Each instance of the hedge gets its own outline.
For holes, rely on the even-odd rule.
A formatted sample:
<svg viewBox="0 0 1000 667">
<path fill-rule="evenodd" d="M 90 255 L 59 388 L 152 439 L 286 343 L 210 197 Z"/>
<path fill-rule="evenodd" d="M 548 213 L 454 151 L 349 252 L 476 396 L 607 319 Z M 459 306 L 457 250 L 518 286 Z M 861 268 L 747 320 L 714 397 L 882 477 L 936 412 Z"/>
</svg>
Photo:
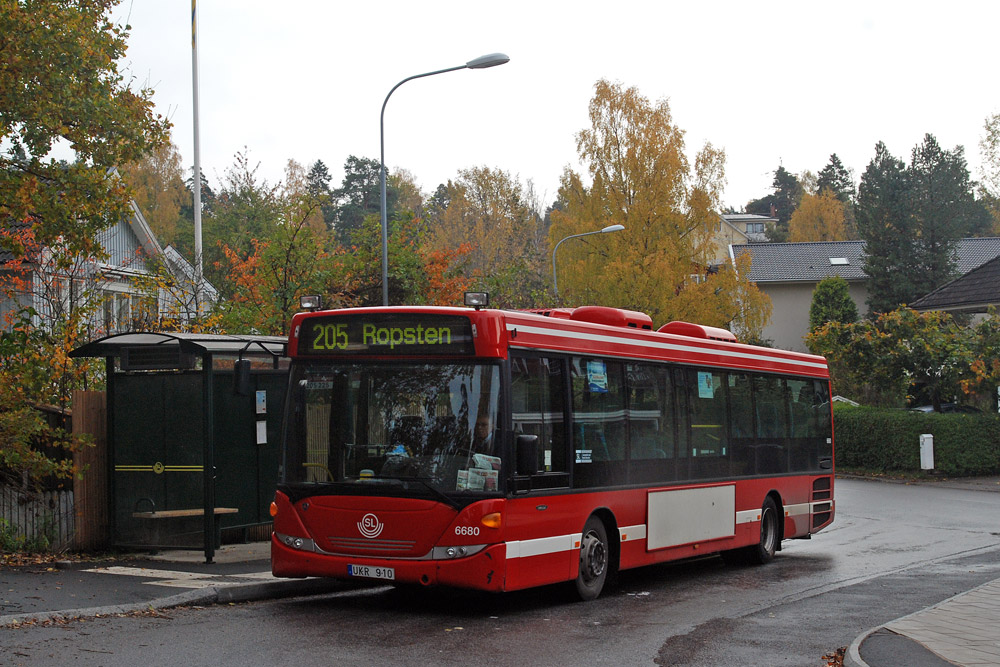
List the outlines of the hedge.
<svg viewBox="0 0 1000 667">
<path fill-rule="evenodd" d="M 834 405 L 834 426 L 836 462 L 838 466 L 862 468 L 886 472 L 895 471 L 915 472 L 920 470 L 919 435 L 926 433 L 934 434 L 934 467 L 937 472 L 953 476 L 991 475 L 1000 473 L 1000 416 L 992 414 L 928 414 L 905 410 Z"/>
</svg>

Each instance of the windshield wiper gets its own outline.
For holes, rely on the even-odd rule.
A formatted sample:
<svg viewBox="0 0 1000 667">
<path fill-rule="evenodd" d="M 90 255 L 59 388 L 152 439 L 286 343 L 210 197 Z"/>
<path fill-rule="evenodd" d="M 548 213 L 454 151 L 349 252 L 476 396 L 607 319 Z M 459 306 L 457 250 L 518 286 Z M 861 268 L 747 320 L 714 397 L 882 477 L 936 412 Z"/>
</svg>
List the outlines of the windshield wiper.
<svg viewBox="0 0 1000 667">
<path fill-rule="evenodd" d="M 419 482 L 422 486 L 428 490 L 438 499 L 457 511 L 462 509 L 462 505 L 436 487 L 429 481 L 432 478 L 418 477 L 397 477 L 380 475 L 377 479 L 389 479 L 398 481 L 404 484 L 409 481 L 414 481 Z"/>
</svg>

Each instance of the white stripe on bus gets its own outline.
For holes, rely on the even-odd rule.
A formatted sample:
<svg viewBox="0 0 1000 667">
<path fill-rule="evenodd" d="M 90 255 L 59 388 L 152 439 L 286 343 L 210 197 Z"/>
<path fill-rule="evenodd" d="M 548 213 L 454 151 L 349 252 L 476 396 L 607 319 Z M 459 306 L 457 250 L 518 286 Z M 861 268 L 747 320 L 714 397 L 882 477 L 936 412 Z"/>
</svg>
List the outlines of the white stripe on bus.
<svg viewBox="0 0 1000 667">
<path fill-rule="evenodd" d="M 506 559 L 522 558 L 565 552 L 578 549 L 582 534 L 563 535 L 520 541 L 510 541 L 506 543 Z M 631 526 L 619 528 L 620 539 L 621 543 L 647 539 L 647 524 L 639 524 Z M 759 521 L 761 509 L 737 511 L 734 519 L 737 525 Z M 810 515 L 811 503 L 789 505 L 784 508 L 785 516 Z"/>
<path fill-rule="evenodd" d="M 557 553 L 578 549 L 583 534 L 572 534 L 520 541 L 510 541 L 506 543 L 506 559 L 521 558 Z"/>
<path fill-rule="evenodd" d="M 827 364 L 797 359 L 792 359 L 720 349 L 699 347 L 639 339 L 625 338 L 607 335 L 549 329 L 508 323 L 506 327 L 508 331 L 516 330 L 520 333 L 524 333 L 542 336 L 567 338 L 606 343 L 620 344 L 689 353 L 712 354 L 728 357 L 788 364 L 826 370 Z"/>
</svg>

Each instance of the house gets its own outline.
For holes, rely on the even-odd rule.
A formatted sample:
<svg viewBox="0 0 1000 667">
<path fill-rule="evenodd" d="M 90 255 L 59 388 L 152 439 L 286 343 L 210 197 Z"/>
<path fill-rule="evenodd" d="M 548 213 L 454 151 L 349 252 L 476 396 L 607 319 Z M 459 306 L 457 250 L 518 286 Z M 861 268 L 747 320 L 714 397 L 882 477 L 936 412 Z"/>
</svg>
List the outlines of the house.
<svg viewBox="0 0 1000 667">
<path fill-rule="evenodd" d="M 1 330 L 11 326 L 10 318 L 23 308 L 32 308 L 36 314 L 33 318 L 36 326 L 44 326 L 82 308 L 89 310 L 91 334 L 95 336 L 154 327 L 163 316 L 189 320 L 197 312 L 196 297 L 204 305 L 218 298 L 215 289 L 203 279 L 201 290 L 195 295 L 194 268 L 169 245 L 165 250 L 158 242 L 136 203 L 132 200 L 129 214 L 99 234 L 97 240 L 108 256 L 99 262 L 89 258 L 74 260 L 70 266 L 58 266 L 52 249 L 44 248 L 20 264 L 10 251 L 0 250 L 0 325 Z M 164 268 L 167 281 L 153 281 L 159 266 Z M 24 234 L 29 226 L 23 225 L 13 230 Z"/>
<path fill-rule="evenodd" d="M 773 307 L 770 323 L 763 330 L 763 338 L 771 340 L 776 347 L 798 351 L 806 351 L 804 337 L 808 332 L 808 322 L 813 290 L 822 279 L 839 275 L 847 281 L 850 295 L 861 313 L 867 312 L 867 277 L 863 267 L 865 258 L 863 241 L 841 241 L 836 242 L 786 243 L 753 243 L 730 246 L 730 258 L 746 253 L 751 257 L 750 279 L 771 299 Z M 961 239 L 957 246 L 957 271 L 963 275 L 995 258 L 1000 257 L 1000 237 Z"/>
<path fill-rule="evenodd" d="M 729 257 L 728 249 L 734 245 L 742 245 L 767 241 L 766 230 L 777 222 L 777 218 L 743 213 L 739 214 L 720 214 L 718 223 L 711 236 L 711 240 L 714 245 L 715 253 L 708 265 L 717 267 L 725 263 Z"/>
<path fill-rule="evenodd" d="M 933 291 L 909 305 L 917 311 L 943 311 L 953 313 L 970 313 L 977 314 L 986 313 L 990 307 L 1000 307 L 1000 256 L 988 261 Z"/>
<path fill-rule="evenodd" d="M 735 213 L 733 214 L 722 214 L 720 217 L 728 224 L 734 227 L 744 234 L 750 243 L 768 242 L 767 232 L 774 227 L 778 221 L 776 217 L 742 213 Z"/>
</svg>

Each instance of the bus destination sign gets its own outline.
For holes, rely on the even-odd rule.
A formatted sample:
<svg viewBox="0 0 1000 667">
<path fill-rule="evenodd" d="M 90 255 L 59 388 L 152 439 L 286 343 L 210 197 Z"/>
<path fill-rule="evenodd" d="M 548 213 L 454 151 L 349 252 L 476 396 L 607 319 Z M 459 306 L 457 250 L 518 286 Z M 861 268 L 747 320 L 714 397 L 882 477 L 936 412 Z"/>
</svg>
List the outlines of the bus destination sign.
<svg viewBox="0 0 1000 667">
<path fill-rule="evenodd" d="M 303 321 L 299 339 L 298 350 L 300 354 L 319 355 L 363 354 L 368 355 L 474 355 L 475 351 L 470 320 L 463 316 L 423 314 L 400 314 L 372 313 L 307 318 Z"/>
</svg>

